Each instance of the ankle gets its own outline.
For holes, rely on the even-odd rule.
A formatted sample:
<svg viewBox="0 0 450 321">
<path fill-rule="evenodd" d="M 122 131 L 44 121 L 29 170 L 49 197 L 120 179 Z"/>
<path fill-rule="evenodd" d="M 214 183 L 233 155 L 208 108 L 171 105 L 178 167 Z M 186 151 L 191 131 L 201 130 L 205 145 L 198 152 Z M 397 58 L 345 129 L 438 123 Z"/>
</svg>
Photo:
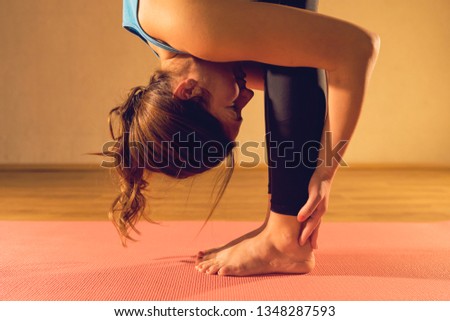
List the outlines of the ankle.
<svg viewBox="0 0 450 321">
<path fill-rule="evenodd" d="M 297 247 L 299 246 L 298 241 L 300 233 L 300 229 L 301 223 L 297 221 L 296 217 L 287 215 L 280 214 L 270 211 L 270 216 L 267 222 L 266 229 L 268 235 L 272 240 L 273 242 L 282 247 L 290 247 L 294 246 Z"/>
<path fill-rule="evenodd" d="M 293 235 L 298 235 L 300 231 L 301 223 L 297 221 L 297 217 L 295 216 L 288 215 L 276 213 L 277 212 L 270 211 L 270 214 L 267 221 L 267 225 L 268 227 L 273 229 L 280 230 Z"/>
</svg>

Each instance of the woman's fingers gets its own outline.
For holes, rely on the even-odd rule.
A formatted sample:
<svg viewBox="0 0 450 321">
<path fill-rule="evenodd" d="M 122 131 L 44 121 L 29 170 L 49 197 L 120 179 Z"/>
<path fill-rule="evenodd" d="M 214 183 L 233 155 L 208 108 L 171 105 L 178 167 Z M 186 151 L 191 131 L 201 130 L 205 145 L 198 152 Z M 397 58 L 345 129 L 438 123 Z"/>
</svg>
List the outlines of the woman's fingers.
<svg viewBox="0 0 450 321">
<path fill-rule="evenodd" d="M 301 246 L 305 245 L 309 238 L 311 237 L 311 244 L 313 248 L 317 247 L 318 230 L 322 217 L 325 213 L 328 206 L 328 200 L 330 189 L 330 181 L 321 177 L 320 172 L 316 171 L 311 178 L 308 190 L 309 192 L 309 197 L 305 205 L 300 210 L 297 216 L 297 220 L 303 223 L 303 228 L 300 234 L 299 243 Z"/>
<path fill-rule="evenodd" d="M 320 218 L 318 226 L 316 227 L 311 236 L 310 243 L 311 241 L 311 247 L 314 249 L 318 249 L 318 238 L 319 232 L 321 221 L 321 219 Z"/>
<path fill-rule="evenodd" d="M 322 199 L 319 195 L 315 194 L 317 195 L 310 195 L 306 203 L 300 210 L 297 216 L 297 220 L 300 222 L 303 222 L 310 217 L 320 203 Z"/>
<path fill-rule="evenodd" d="M 318 227 L 320 224 L 323 213 L 319 213 L 315 212 L 313 216 L 312 214 L 306 222 L 305 226 L 301 232 L 300 239 L 300 244 L 301 246 L 305 245 L 308 240 L 308 239 Z"/>
</svg>

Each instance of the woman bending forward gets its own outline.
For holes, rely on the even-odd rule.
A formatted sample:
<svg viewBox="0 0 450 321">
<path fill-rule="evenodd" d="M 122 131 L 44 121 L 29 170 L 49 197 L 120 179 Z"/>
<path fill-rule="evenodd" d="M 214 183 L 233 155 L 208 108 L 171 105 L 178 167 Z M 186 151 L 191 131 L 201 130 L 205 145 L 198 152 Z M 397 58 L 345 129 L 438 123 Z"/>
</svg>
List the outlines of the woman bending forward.
<svg viewBox="0 0 450 321">
<path fill-rule="evenodd" d="M 252 89 L 265 90 L 265 66 L 273 65 L 285 67 L 314 67 L 325 71 L 328 84 L 328 110 L 323 123 L 322 148 L 319 153 L 317 165 L 309 181 L 307 200 L 296 215 L 276 212 L 270 206 L 264 224 L 259 228 L 219 248 L 198 252 L 196 267 L 202 273 L 225 275 L 247 275 L 271 273 L 309 273 L 315 265 L 313 249 L 317 247 L 318 232 L 322 216 L 326 211 L 331 184 L 340 160 L 329 157 L 330 149 L 342 142 L 348 142 L 354 131 L 361 109 L 365 91 L 379 52 L 380 41 L 377 35 L 353 24 L 338 19 L 301 9 L 277 4 L 239 0 L 124 0 L 124 26 L 145 41 L 160 59 L 161 67 L 151 78 L 148 85 L 133 88 L 125 102 L 111 111 L 120 118 L 120 132 L 112 137 L 116 140 L 113 152 L 121 182 L 121 193 L 113 203 L 110 215 L 125 243 L 143 212 L 146 202 L 142 192 L 149 183 L 149 174 L 157 172 L 181 179 L 201 173 L 226 161 L 229 169 L 213 209 L 217 204 L 229 180 L 234 165 L 233 150 L 242 121 L 241 112 L 254 95 Z M 333 132 L 325 142 L 325 132 Z M 340 151 L 340 157 L 345 150 L 346 145 Z"/>
</svg>

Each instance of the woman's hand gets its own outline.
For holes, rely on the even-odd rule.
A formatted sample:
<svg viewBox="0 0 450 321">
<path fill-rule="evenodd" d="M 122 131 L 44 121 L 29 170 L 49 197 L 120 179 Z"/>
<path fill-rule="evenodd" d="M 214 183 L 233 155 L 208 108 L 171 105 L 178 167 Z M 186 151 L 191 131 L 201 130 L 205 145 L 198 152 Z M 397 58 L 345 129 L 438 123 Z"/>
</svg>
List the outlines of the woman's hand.
<svg viewBox="0 0 450 321">
<path fill-rule="evenodd" d="M 303 246 L 308 240 L 310 238 L 312 248 L 317 249 L 318 247 L 317 239 L 322 216 L 324 215 L 328 207 L 328 204 L 332 180 L 329 176 L 324 174 L 320 169 L 316 169 L 310 180 L 309 187 L 308 186 L 309 197 L 305 205 L 300 210 L 297 217 L 298 221 L 305 222 L 299 238 L 299 244 Z"/>
</svg>

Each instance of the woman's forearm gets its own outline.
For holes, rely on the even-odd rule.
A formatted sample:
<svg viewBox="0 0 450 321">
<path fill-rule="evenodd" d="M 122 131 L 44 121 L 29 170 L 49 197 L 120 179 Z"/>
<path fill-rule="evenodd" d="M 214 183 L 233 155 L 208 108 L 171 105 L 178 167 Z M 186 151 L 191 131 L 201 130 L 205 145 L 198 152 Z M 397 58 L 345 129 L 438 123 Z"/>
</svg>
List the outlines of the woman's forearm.
<svg viewBox="0 0 450 321">
<path fill-rule="evenodd" d="M 367 86 L 378 56 L 380 41 L 377 35 L 373 35 L 371 48 L 367 49 L 367 52 L 359 53 L 355 53 L 355 57 L 349 60 L 349 63 L 333 71 L 327 71 L 328 89 L 328 110 L 322 137 L 322 148 L 319 153 L 319 160 L 317 168 L 325 177 L 332 179 L 339 165 L 354 131 L 360 114 Z"/>
</svg>

